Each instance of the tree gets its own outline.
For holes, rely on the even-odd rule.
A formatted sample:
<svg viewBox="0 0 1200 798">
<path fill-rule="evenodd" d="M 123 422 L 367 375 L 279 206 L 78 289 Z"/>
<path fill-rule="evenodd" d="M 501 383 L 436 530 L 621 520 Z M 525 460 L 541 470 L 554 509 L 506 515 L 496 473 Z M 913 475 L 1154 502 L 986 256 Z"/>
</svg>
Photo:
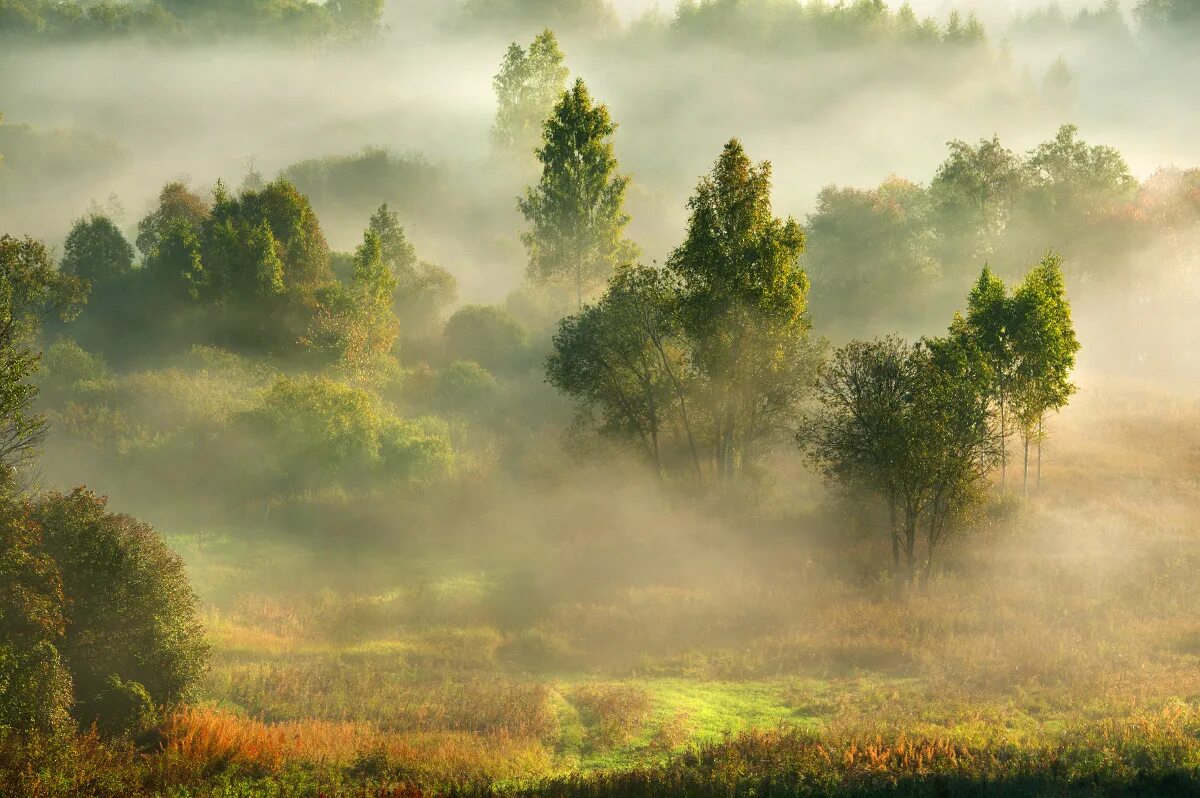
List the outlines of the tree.
<svg viewBox="0 0 1200 798">
<path fill-rule="evenodd" d="M 203 223 L 200 239 L 204 282 L 194 286 L 198 302 L 216 309 L 218 342 L 228 341 L 247 349 L 285 355 L 300 352 L 328 311 L 320 302 L 336 282 L 330 267 L 329 249 L 316 216 L 307 198 L 287 181 L 277 179 L 260 192 L 248 191 L 235 198 L 218 182 L 211 214 Z"/>
<path fill-rule="evenodd" d="M 54 561 L 43 551 L 41 529 L 31 517 L 28 504 L 13 497 L 9 485 L 0 507 L 0 728 L 49 734 L 66 730 L 69 724 L 72 687 L 70 676 L 63 664 L 57 648 L 65 632 L 62 581 Z"/>
<path fill-rule="evenodd" d="M 537 153 L 544 169 L 538 186 L 529 188 L 518 204 L 530 227 L 522 237 L 529 254 L 528 277 L 533 284 L 555 284 L 573 291 L 577 306 L 619 266 L 634 261 L 639 249 L 623 236 L 629 217 L 622 208 L 629 178 L 617 173 L 617 162 L 610 139 L 616 129 L 605 105 L 595 105 L 583 81 L 579 79 L 562 97 L 544 128 L 542 146 Z"/>
<path fill-rule="evenodd" d="M 1191 35 L 1200 27 L 1200 9 L 1193 0 L 1141 0 L 1135 8 L 1134 15 L 1143 31 L 1154 34 L 1184 37 Z"/>
<path fill-rule="evenodd" d="M 159 244 L 161 238 L 172 226 L 182 222 L 193 231 L 198 231 L 201 225 L 208 217 L 211 210 L 208 203 L 201 197 L 190 190 L 184 182 L 176 181 L 165 185 L 160 192 L 157 207 L 139 222 L 136 243 L 138 249 L 144 257 L 149 257 Z"/>
<path fill-rule="evenodd" d="M 154 244 L 147 254 L 145 264 L 146 276 L 155 294 L 170 301 L 181 302 L 200 299 L 208 279 L 204 269 L 202 253 L 202 242 L 193 224 L 185 218 L 175 217 L 165 222 L 155 235 Z"/>
<path fill-rule="evenodd" d="M 472 361 L 497 374 L 512 373 L 528 367 L 527 349 L 529 341 L 528 331 L 515 319 L 502 308 L 490 305 L 467 305 L 456 311 L 447 322 L 444 329 L 444 342 L 447 355 L 453 360 Z"/>
<path fill-rule="evenodd" d="M 948 143 L 949 156 L 939 167 L 930 188 L 930 193 L 951 258 L 990 256 L 998 251 L 1001 238 L 1009 223 L 1014 207 L 1026 185 L 1027 174 L 1020 156 L 1003 146 L 997 137 L 982 140 L 975 146 L 957 139 Z"/>
<path fill-rule="evenodd" d="M 894 571 L 900 575 L 902 549 L 911 565 L 914 555 L 915 534 L 904 512 L 913 506 L 904 490 L 909 472 L 909 436 L 907 422 L 918 358 L 913 347 L 895 336 L 869 341 L 853 341 L 835 351 L 817 381 L 818 407 L 802 427 L 798 439 L 808 455 L 828 481 L 846 488 L 862 488 L 882 500 L 887 505 Z"/>
<path fill-rule="evenodd" d="M 399 220 L 399 215 L 384 202 L 372 215 L 368 224 L 368 230 L 378 238 L 383 262 L 396 273 L 414 269 L 417 264 L 417 257 L 415 248 L 408 238 Z"/>
<path fill-rule="evenodd" d="M 934 234 L 927 190 L 908 181 L 891 178 L 872 191 L 828 186 L 818 194 L 816 210 L 807 218 L 805 263 L 813 285 L 810 303 L 819 324 L 840 329 L 867 326 L 867 321 L 910 322 L 926 305 L 942 274 L 934 255 Z"/>
<path fill-rule="evenodd" d="M 400 321 L 404 335 L 409 338 L 426 336 L 434 331 L 444 308 L 453 303 L 457 296 L 457 280 L 448 272 L 435 264 L 419 261 L 415 250 L 399 221 L 399 216 L 385 203 L 372 215 L 368 228 L 379 236 L 383 260 L 392 269 L 395 279 L 395 287 L 393 293 L 393 311 Z"/>
<path fill-rule="evenodd" d="M 1077 387 L 1069 380 L 1080 345 L 1075 333 L 1060 257 L 1051 253 L 1029 272 L 1013 294 L 1015 325 L 1014 347 L 1017 363 L 1015 374 L 1015 414 L 1022 431 L 1024 455 L 1023 475 L 1025 489 L 1028 490 L 1029 444 L 1033 438 L 1038 445 L 1037 479 L 1040 486 L 1041 470 L 1041 445 L 1044 438 L 1044 421 L 1046 414 L 1064 408 Z"/>
<path fill-rule="evenodd" d="M 1001 491 L 1006 487 L 1008 457 L 1007 442 L 1014 430 L 1011 424 L 1014 412 L 1013 397 L 1016 382 L 1019 353 L 1015 345 L 1017 321 L 1007 287 L 986 265 L 968 296 L 967 316 L 956 314 L 950 329 L 950 335 L 961 348 L 979 352 L 987 374 L 989 395 L 994 403 L 999 426 L 999 455 L 1001 470 Z"/>
<path fill-rule="evenodd" d="M 828 480 L 844 488 L 864 489 L 884 501 L 888 509 L 895 576 L 916 581 L 920 540 L 924 542 L 923 582 L 928 583 L 937 554 L 967 523 L 986 497 L 987 482 L 997 451 L 992 422 L 989 375 L 981 353 L 968 342 L 957 339 L 926 339 L 913 346 L 894 337 L 852 342 L 836 351 L 818 385 L 820 404 L 801 433 L 799 441 Z"/>
<path fill-rule="evenodd" d="M 668 274 L 649 267 L 640 266 L 622 269 L 610 282 L 609 289 L 600 301 L 561 321 L 546 365 L 547 381 L 578 401 L 583 415 L 599 412 L 601 433 L 634 440 L 661 476 L 667 465 L 663 451 L 669 434 L 686 443 L 690 462 L 700 477 L 700 462 L 689 407 L 686 366 L 683 361 L 676 314 L 677 294 Z"/>
<path fill-rule="evenodd" d="M 190 587 L 182 560 L 169 550 L 152 527 L 128 516 L 108 512 L 105 499 L 81 487 L 68 494 L 51 492 L 34 502 L 32 516 L 42 529 L 45 549 L 61 573 L 64 598 L 65 635 L 59 647 L 74 684 L 73 716 L 85 726 L 95 722 L 109 732 L 133 731 L 158 709 L 169 709 L 187 697 L 205 671 L 208 647 L 197 611 L 197 599 Z"/>
<path fill-rule="evenodd" d="M 37 369 L 39 355 L 28 346 L 29 339 L 37 333 L 43 321 L 54 315 L 66 320 L 72 318 L 84 301 L 85 290 L 80 278 L 54 270 L 44 245 L 32 239 L 19 240 L 5 235 L 0 237 L 0 478 L 11 479 L 14 473 L 36 455 L 37 447 L 45 435 L 44 419 L 31 411 L 38 389 L 29 380 Z"/>
<path fill-rule="evenodd" d="M 499 71 L 492 80 L 498 105 L 492 132 L 493 145 L 497 151 L 524 158 L 534 153 L 540 141 L 544 124 L 567 88 L 568 70 L 565 65 L 565 59 L 553 31 L 546 29 L 537 35 L 526 51 L 514 42 L 508 47 Z"/>
<path fill-rule="evenodd" d="M 95 213 L 76 221 L 65 241 L 61 268 L 63 272 L 84 279 L 91 285 L 114 280 L 128 275 L 133 268 L 134 250 L 110 218 L 101 214 Z"/>
<path fill-rule="evenodd" d="M 780 220 L 771 213 L 769 162 L 753 165 L 737 139 L 726 144 L 710 175 L 703 177 L 689 203 L 690 215 L 685 241 L 672 253 L 666 266 L 680 284 L 680 321 L 689 343 L 691 367 L 700 381 L 705 411 L 712 427 L 708 432 L 714 469 L 724 484 L 749 467 L 759 442 L 784 430 L 816 375 L 817 352 L 808 339 L 810 324 L 807 312 L 808 280 L 798 261 L 804 248 L 804 234 L 794 219 Z"/>
<path fill-rule="evenodd" d="M 1120 205 L 1130 199 L 1137 186 L 1126 162 L 1115 148 L 1099 145 L 1091 146 L 1079 139 L 1077 125 L 1062 125 L 1053 140 L 1041 144 L 1029 154 L 1028 166 L 1037 189 L 1038 213 L 1040 218 L 1053 217 L 1057 224 L 1054 232 L 1061 234 L 1074 230 L 1099 211 Z"/>
</svg>

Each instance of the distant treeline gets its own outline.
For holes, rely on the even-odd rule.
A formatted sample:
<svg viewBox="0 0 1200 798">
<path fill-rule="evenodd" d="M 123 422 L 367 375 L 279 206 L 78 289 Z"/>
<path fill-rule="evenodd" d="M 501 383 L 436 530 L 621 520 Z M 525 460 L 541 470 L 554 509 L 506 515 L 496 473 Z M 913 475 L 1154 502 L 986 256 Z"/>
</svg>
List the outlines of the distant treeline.
<svg viewBox="0 0 1200 798">
<path fill-rule="evenodd" d="M 152 39 L 200 38 L 238 34 L 269 35 L 296 40 L 358 38 L 376 33 L 380 28 L 384 0 L 329 0 L 323 3 L 303 0 L 145 0 L 130 2 L 95 0 L 0 0 L 0 36 L 60 38 L 65 39 L 139 36 Z"/>
</svg>

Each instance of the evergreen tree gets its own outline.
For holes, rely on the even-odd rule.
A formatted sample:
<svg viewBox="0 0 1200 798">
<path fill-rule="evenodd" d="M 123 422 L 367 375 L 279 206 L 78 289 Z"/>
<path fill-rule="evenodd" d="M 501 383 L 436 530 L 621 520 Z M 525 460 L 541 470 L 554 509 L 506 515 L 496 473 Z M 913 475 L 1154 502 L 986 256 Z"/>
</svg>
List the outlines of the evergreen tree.
<svg viewBox="0 0 1200 798">
<path fill-rule="evenodd" d="M 636 259 L 639 249 L 623 235 L 629 219 L 623 208 L 629 177 L 619 174 L 611 138 L 616 128 L 605 105 L 595 105 L 583 81 L 578 79 L 572 89 L 565 93 L 544 128 L 542 146 L 537 153 L 544 169 L 539 184 L 528 189 L 518 204 L 530 227 L 523 237 L 529 256 L 528 277 L 534 284 L 552 284 L 571 291 L 578 306 L 597 286 L 602 285 L 615 269 Z"/>
</svg>

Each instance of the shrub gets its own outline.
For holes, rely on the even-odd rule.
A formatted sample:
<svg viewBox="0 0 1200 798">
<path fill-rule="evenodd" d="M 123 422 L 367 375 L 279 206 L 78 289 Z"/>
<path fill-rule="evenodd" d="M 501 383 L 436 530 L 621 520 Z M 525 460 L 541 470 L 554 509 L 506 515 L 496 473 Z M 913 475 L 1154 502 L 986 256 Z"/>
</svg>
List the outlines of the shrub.
<svg viewBox="0 0 1200 798">
<path fill-rule="evenodd" d="M 101 380 L 111 375 L 103 357 L 88 352 L 72 339 L 64 338 L 47 348 L 42 357 L 41 368 L 36 381 L 43 397 L 54 402 L 63 401 L 74 398 L 79 383 Z"/>
<path fill-rule="evenodd" d="M 447 322 L 444 333 L 446 352 L 452 360 L 474 361 L 493 373 L 512 373 L 530 365 L 527 356 L 528 335 L 524 327 L 503 309 L 495 306 L 468 305 L 455 312 Z"/>
<path fill-rule="evenodd" d="M 450 410 L 462 412 L 485 408 L 498 392 L 498 383 L 491 373 L 477 363 L 470 361 L 456 361 L 439 374 L 437 382 L 437 396 L 439 405 Z"/>
<path fill-rule="evenodd" d="M 30 516 L 28 506 L 6 499 L 0 509 L 0 726 L 25 731 L 53 732 L 66 728 L 71 695 L 71 683 L 55 646 L 64 631 L 62 583 L 54 562 L 41 550 L 41 532 Z"/>
<path fill-rule="evenodd" d="M 65 635 L 59 647 L 75 686 L 74 716 L 85 726 L 94 722 L 107 731 L 128 731 L 147 720 L 150 707 L 172 707 L 186 697 L 204 671 L 208 649 L 197 614 L 196 600 L 180 558 L 170 551 L 152 527 L 128 516 L 108 513 L 105 499 L 81 487 L 68 494 L 53 492 L 41 497 L 33 507 L 33 517 L 43 528 L 44 546 L 61 573 L 65 605 Z"/>
<path fill-rule="evenodd" d="M 281 489 L 302 490 L 341 482 L 376 478 L 411 478 L 437 475 L 448 469 L 451 461 L 450 445 L 444 437 L 426 432 L 420 425 L 401 419 L 377 397 L 360 389 L 323 377 L 279 378 L 263 395 L 257 406 L 240 417 L 245 431 L 253 433 L 262 448 L 260 456 Z M 260 460 L 255 469 L 263 468 Z"/>
</svg>

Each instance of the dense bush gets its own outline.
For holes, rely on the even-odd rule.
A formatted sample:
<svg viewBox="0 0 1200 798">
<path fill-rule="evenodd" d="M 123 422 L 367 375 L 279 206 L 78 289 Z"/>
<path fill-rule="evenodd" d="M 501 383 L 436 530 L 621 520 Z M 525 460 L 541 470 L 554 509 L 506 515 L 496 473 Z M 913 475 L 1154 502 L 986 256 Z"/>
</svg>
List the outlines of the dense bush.
<svg viewBox="0 0 1200 798">
<path fill-rule="evenodd" d="M 448 409 L 461 412 L 476 410 L 486 407 L 496 396 L 498 389 L 498 383 L 491 373 L 474 361 L 455 361 L 439 374 L 437 384 L 437 400 L 439 405 Z"/>
<path fill-rule="evenodd" d="M 6 727 L 23 731 L 53 732 L 65 728 L 71 699 L 71 681 L 55 647 L 64 632 L 62 583 L 54 561 L 41 550 L 41 532 L 25 505 L 4 497 L 0 512 L 0 732 Z"/>
<path fill-rule="evenodd" d="M 278 489 L 293 491 L 352 484 L 360 480 L 401 479 L 436 476 L 447 471 L 453 459 L 449 443 L 443 436 L 428 433 L 417 424 L 401 419 L 377 397 L 360 389 L 323 377 L 280 378 L 264 392 L 257 406 L 238 417 L 240 431 L 253 436 L 248 445 L 259 450 L 252 466 Z"/>
<path fill-rule="evenodd" d="M 105 499 L 81 487 L 68 494 L 53 492 L 42 497 L 33 505 L 32 518 L 43 530 L 45 550 L 61 572 L 64 601 L 65 634 L 59 646 L 75 687 L 72 714 L 84 725 L 95 723 L 112 732 L 134 729 L 146 722 L 154 709 L 171 707 L 186 697 L 204 670 L 208 648 L 197 614 L 197 600 L 190 587 L 182 560 L 169 550 L 152 527 L 133 518 L 108 512 Z"/>
<path fill-rule="evenodd" d="M 445 329 L 445 345 L 447 353 L 452 360 L 473 361 L 495 373 L 510 373 L 529 365 L 527 353 L 528 334 L 522 325 L 502 308 L 496 306 L 468 305 L 455 312 L 447 322 Z"/>
</svg>

